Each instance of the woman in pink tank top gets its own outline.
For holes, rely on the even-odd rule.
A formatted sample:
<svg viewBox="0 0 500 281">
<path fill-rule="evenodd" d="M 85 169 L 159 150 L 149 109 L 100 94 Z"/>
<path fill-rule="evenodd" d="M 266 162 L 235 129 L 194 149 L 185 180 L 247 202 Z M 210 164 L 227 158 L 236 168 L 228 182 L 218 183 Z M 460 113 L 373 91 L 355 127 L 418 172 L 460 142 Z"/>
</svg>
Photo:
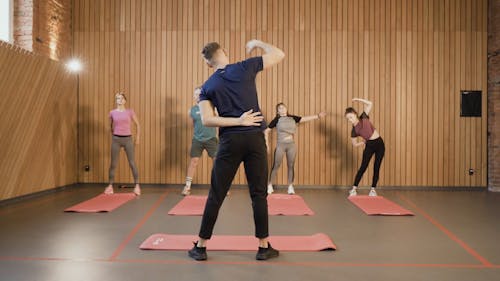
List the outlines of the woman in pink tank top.
<svg viewBox="0 0 500 281">
<path fill-rule="evenodd" d="M 131 170 L 134 178 L 134 192 L 137 196 L 141 194 L 141 190 L 138 181 L 138 170 L 135 163 L 134 142 L 132 135 L 131 123 L 133 122 L 136 127 L 135 145 L 139 144 L 140 136 L 140 126 L 137 117 L 132 109 L 127 109 L 125 106 L 127 100 L 123 93 L 117 93 L 115 96 L 116 109 L 110 111 L 109 115 L 112 138 L 111 151 L 111 162 L 109 170 L 109 184 L 105 189 L 104 194 L 113 194 L 113 186 L 116 167 L 118 163 L 121 147 L 125 150 L 129 164 Z"/>
<path fill-rule="evenodd" d="M 359 117 L 355 109 L 351 107 L 347 108 L 345 112 L 345 117 L 353 126 L 351 133 L 351 141 L 353 146 L 356 147 L 365 146 L 361 165 L 356 175 L 353 186 L 350 192 L 349 196 L 357 196 L 357 188 L 360 181 L 373 155 L 375 156 L 374 170 L 372 184 L 369 194 L 369 196 L 377 196 L 375 189 L 378 183 L 380 168 L 385 152 L 385 145 L 383 140 L 380 135 L 371 122 L 368 115 L 372 108 L 372 101 L 356 98 L 352 100 L 364 103 L 364 108 L 363 112 Z M 358 141 L 357 137 L 361 137 L 364 141 Z"/>
</svg>

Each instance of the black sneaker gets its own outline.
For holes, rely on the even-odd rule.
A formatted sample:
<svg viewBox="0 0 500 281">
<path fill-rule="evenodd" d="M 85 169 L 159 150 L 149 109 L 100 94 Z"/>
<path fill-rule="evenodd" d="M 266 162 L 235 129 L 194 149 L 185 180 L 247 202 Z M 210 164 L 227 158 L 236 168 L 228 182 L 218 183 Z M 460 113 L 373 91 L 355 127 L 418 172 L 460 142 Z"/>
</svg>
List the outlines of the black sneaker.
<svg viewBox="0 0 500 281">
<path fill-rule="evenodd" d="M 194 244 L 194 247 L 190 250 L 188 252 L 189 257 L 193 258 L 195 260 L 200 261 L 207 260 L 207 258 L 206 247 L 198 247 L 196 241 Z"/>
<path fill-rule="evenodd" d="M 279 255 L 279 251 L 273 248 L 272 247 L 270 243 L 268 243 L 268 248 L 265 248 L 259 247 L 256 257 L 256 260 L 267 260 L 271 258 L 278 257 Z"/>
</svg>

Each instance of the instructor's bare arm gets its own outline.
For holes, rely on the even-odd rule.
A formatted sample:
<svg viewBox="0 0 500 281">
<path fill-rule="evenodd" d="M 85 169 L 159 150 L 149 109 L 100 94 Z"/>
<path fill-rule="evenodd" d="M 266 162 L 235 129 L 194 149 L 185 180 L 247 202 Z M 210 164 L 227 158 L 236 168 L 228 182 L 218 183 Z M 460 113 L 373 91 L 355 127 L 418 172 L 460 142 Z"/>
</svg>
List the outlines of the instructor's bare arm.
<svg viewBox="0 0 500 281">
<path fill-rule="evenodd" d="M 250 53 L 253 49 L 257 48 L 261 48 L 264 52 L 262 56 L 263 60 L 263 68 L 265 69 L 273 66 L 281 62 L 285 57 L 285 53 L 280 49 L 270 44 L 263 42 L 259 40 L 253 39 L 248 42 L 246 46 L 247 52 L 248 53 Z"/>
<path fill-rule="evenodd" d="M 202 122 L 204 126 L 209 127 L 220 127 L 243 126 L 261 126 L 261 122 L 263 122 L 264 118 L 260 112 L 253 112 L 253 110 L 250 110 L 244 113 L 239 117 L 221 117 L 216 114 L 215 108 L 211 102 L 207 100 L 202 100 L 199 104 Z"/>
</svg>

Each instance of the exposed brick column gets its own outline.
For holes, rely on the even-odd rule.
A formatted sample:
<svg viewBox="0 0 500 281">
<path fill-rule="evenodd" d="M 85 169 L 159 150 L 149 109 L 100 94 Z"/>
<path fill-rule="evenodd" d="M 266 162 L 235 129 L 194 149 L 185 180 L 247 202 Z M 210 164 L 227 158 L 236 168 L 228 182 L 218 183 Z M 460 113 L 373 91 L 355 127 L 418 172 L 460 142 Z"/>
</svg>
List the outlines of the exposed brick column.
<svg viewBox="0 0 500 281">
<path fill-rule="evenodd" d="M 489 190 L 500 192 L 500 35 L 500 1 L 496 0 L 489 0 L 488 17 L 488 130 L 489 134 L 488 139 L 488 184 Z"/>
<path fill-rule="evenodd" d="M 14 44 L 32 52 L 33 48 L 33 0 L 13 0 L 13 17 L 14 15 L 13 24 L 13 34 Z"/>
<path fill-rule="evenodd" d="M 56 60 L 63 60 L 67 58 L 71 55 L 72 45 L 72 0 L 14 0 L 14 44 L 38 54 L 44 55 Z"/>
<path fill-rule="evenodd" d="M 71 56 L 72 42 L 72 0 L 34 0 L 33 27 L 33 48 L 34 52 L 48 56 L 55 60 L 62 60 Z"/>
</svg>

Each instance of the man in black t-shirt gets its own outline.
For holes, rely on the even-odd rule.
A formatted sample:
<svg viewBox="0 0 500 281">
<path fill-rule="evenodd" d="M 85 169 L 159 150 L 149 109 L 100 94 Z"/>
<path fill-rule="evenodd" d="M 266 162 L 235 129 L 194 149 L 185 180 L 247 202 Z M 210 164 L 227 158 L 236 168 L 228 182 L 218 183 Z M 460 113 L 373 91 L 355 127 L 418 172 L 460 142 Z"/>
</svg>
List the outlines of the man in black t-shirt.
<svg viewBox="0 0 500 281">
<path fill-rule="evenodd" d="M 229 59 L 224 49 L 216 42 L 209 43 L 202 49 L 202 55 L 209 67 L 213 67 L 215 71 L 202 86 L 199 105 L 203 125 L 210 127 L 220 127 L 219 132 L 220 142 L 211 177 L 211 185 L 201 224 L 198 241 L 189 252 L 189 256 L 196 260 L 207 260 L 206 241 L 211 238 L 219 210 L 230 187 L 241 162 L 243 162 L 252 201 L 255 227 L 255 235 L 259 240 L 259 248 L 256 256 L 256 260 L 266 260 L 279 255 L 278 251 L 272 248 L 268 241 L 267 176 L 268 172 L 266 143 L 263 132 L 267 126 L 259 106 L 255 81 L 256 75 L 261 71 L 277 64 L 283 60 L 285 55 L 281 50 L 271 45 L 258 40 L 250 40 L 246 46 L 248 54 L 255 48 L 261 48 L 264 52 L 263 56 L 253 57 L 243 61 L 230 64 Z"/>
</svg>

